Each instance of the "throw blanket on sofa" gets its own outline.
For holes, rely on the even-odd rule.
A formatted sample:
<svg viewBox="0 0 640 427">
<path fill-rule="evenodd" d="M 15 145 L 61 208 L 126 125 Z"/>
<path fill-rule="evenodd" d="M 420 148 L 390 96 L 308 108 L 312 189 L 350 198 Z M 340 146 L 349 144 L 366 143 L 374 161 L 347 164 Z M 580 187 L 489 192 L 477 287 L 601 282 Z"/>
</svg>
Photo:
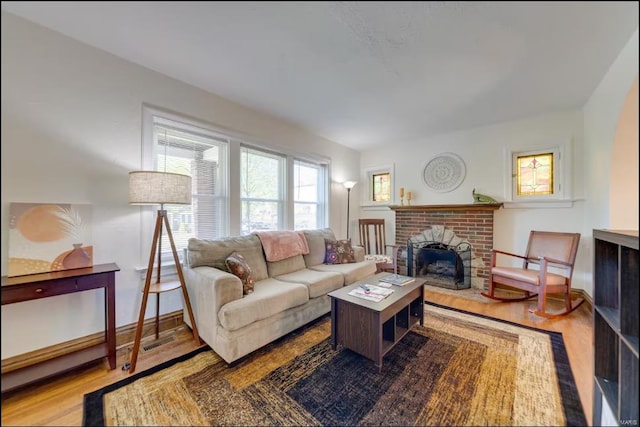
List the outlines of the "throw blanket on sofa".
<svg viewBox="0 0 640 427">
<path fill-rule="evenodd" d="M 292 231 L 281 230 L 277 231 L 269 231 L 255 232 L 261 241 L 267 261 L 273 262 L 280 261 L 293 256 L 308 254 L 309 248 L 305 237 L 303 233 L 299 231 Z"/>
</svg>

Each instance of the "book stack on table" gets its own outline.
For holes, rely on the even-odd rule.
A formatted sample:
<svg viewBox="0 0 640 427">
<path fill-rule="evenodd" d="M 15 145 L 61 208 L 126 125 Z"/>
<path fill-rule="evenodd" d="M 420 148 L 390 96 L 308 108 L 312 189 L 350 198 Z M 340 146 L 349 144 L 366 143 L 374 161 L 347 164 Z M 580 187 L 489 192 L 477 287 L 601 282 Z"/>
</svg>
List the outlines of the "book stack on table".
<svg viewBox="0 0 640 427">
<path fill-rule="evenodd" d="M 399 286 L 403 286 L 414 281 L 415 280 L 413 277 L 396 274 L 391 274 L 379 279 L 379 282 L 387 283 L 393 285 Z"/>
</svg>

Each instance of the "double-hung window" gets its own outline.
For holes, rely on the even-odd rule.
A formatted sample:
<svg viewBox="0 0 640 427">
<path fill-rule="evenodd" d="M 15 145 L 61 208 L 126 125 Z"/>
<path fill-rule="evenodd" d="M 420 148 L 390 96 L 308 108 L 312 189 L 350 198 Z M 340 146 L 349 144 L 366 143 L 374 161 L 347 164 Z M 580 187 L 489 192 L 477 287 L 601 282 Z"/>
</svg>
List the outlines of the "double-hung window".
<svg viewBox="0 0 640 427">
<path fill-rule="evenodd" d="M 244 145 L 240 149 L 241 234 L 247 234 L 258 230 L 311 229 L 326 227 L 327 214 L 327 188 L 328 166 L 327 162 L 300 159 L 290 154 L 280 153 Z"/>
<path fill-rule="evenodd" d="M 326 213 L 327 207 L 325 202 L 327 197 L 326 178 L 326 165 L 296 159 L 293 161 L 294 167 L 293 187 L 294 215 L 294 230 L 323 228 L 325 226 L 326 220 Z"/>
<path fill-rule="evenodd" d="M 296 154 L 247 142 L 240 134 L 232 134 L 204 123 L 145 105 L 143 111 L 143 169 L 185 174 L 192 177 L 192 205 L 164 205 L 180 257 L 190 237 L 202 239 L 218 239 L 229 235 L 230 230 L 239 230 L 243 235 L 262 230 L 311 229 L 327 227 L 329 188 L 329 159 Z M 173 261 L 168 237 L 163 232 L 162 249 L 163 265 L 169 266 Z M 151 215 L 143 215 L 144 230 L 153 229 Z M 239 193 L 230 194 L 230 188 L 239 188 Z M 231 187 L 228 176 L 236 180 Z M 238 212 L 237 216 L 230 217 L 229 212 Z"/>
<path fill-rule="evenodd" d="M 285 228 L 284 210 L 285 202 L 285 169 L 286 159 L 283 155 L 253 148 L 242 145 L 240 155 L 241 229 L 241 234 L 248 234 L 254 231 L 265 230 L 276 230 Z"/>
<path fill-rule="evenodd" d="M 179 256 L 181 256 L 189 238 L 213 239 L 226 236 L 228 228 L 228 184 L 226 180 L 228 163 L 228 138 L 201 125 L 178 118 L 172 118 L 147 111 L 151 129 L 147 129 L 145 137 L 150 139 L 152 156 L 146 156 L 148 162 L 152 162 L 151 169 L 158 171 L 184 174 L 192 177 L 192 205 L 164 205 Z M 163 262 L 169 264 L 173 262 L 171 248 L 167 233 L 163 233 L 161 245 L 161 255 Z"/>
</svg>

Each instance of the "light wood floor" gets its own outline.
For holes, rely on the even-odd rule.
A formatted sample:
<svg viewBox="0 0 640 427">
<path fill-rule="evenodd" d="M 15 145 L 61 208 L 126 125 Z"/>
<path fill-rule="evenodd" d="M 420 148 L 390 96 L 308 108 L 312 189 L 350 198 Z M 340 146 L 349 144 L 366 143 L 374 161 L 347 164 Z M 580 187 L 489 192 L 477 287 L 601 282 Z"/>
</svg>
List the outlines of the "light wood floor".
<svg viewBox="0 0 640 427">
<path fill-rule="evenodd" d="M 83 368 L 50 381 L 11 392 L 3 393 L 2 398 L 1 422 L 3 426 L 10 425 L 36 426 L 40 425 L 71 426 L 82 425 L 83 401 L 84 395 L 129 376 L 128 372 L 121 370 L 122 365 L 129 360 L 131 348 L 124 348 L 118 351 L 118 367 L 114 370 L 108 370 L 106 361 Z M 571 314 L 562 318 L 553 320 L 543 319 L 529 313 L 528 309 L 535 306 L 535 301 L 513 303 L 479 302 L 434 292 L 427 291 L 426 299 L 436 303 L 547 330 L 562 332 L 564 339 L 574 376 L 589 426 L 592 418 L 593 368 L 593 348 L 592 315 L 588 305 L 584 304 Z M 153 366 L 193 350 L 197 347 L 188 329 L 180 328 L 169 333 L 175 340 L 147 352 L 141 351 L 137 364 L 136 372 L 140 372 Z M 556 307 L 550 301 L 549 307 L 552 311 Z"/>
</svg>

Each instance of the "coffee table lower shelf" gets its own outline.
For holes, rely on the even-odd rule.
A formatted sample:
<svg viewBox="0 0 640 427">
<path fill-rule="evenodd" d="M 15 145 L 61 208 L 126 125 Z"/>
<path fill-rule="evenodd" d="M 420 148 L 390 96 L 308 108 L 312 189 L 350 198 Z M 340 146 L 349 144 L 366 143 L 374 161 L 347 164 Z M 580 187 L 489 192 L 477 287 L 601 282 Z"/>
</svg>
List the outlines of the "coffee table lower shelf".
<svg viewBox="0 0 640 427">
<path fill-rule="evenodd" d="M 381 302 L 373 302 L 348 295 L 348 292 L 363 283 L 377 284 L 379 279 L 388 273 L 382 273 L 371 279 L 362 281 L 330 293 L 332 308 L 332 347 L 334 351 L 340 345 L 374 361 L 376 367 L 381 371 L 383 357 L 417 324 L 423 325 L 424 319 L 424 280 L 417 280 L 413 283 L 400 287 L 394 287 L 394 293 Z"/>
</svg>

